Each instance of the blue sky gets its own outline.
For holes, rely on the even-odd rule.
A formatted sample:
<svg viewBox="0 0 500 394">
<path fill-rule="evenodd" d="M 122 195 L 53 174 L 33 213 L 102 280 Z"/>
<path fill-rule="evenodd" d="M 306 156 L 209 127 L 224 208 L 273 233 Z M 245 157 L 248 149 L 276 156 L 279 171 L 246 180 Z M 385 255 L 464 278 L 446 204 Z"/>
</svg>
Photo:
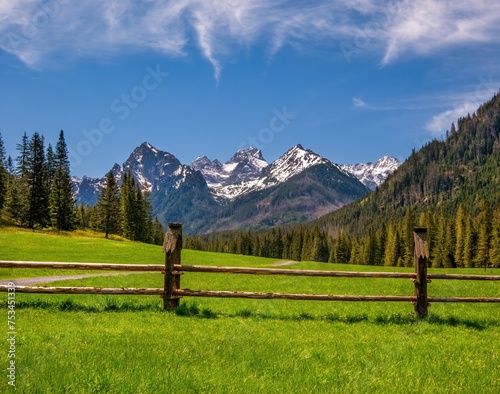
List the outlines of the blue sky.
<svg viewBox="0 0 500 394">
<path fill-rule="evenodd" d="M 440 138 L 456 118 L 471 113 L 500 89 L 500 3 L 481 0 L 434 1 L 322 0 L 305 1 L 275 0 L 128 0 L 88 1 L 65 0 L 0 0 L 0 128 L 8 153 L 14 157 L 23 132 L 40 132 L 55 146 L 59 130 L 63 129 L 70 149 L 73 175 L 103 176 L 115 162 L 122 163 L 143 140 L 175 155 L 186 165 L 202 154 L 226 162 L 238 149 L 252 145 L 262 149 L 264 157 L 272 162 L 297 142 L 337 163 L 368 162 L 388 154 L 404 160 L 412 150 L 433 138 Z"/>
</svg>

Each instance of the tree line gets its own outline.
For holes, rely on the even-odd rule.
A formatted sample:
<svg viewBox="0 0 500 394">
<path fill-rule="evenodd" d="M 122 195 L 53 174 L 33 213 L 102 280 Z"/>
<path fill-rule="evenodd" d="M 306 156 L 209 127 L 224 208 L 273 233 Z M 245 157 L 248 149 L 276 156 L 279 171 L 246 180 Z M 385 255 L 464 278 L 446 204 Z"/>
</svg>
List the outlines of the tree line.
<svg viewBox="0 0 500 394">
<path fill-rule="evenodd" d="M 110 234 L 116 234 L 135 241 L 158 244 L 163 242 L 163 229 L 158 219 L 153 219 L 148 190 L 142 191 L 129 172 L 124 174 L 121 186 L 117 182 L 113 173 L 109 172 L 96 207 L 82 206 L 75 206 L 68 153 L 63 131 L 61 129 L 55 151 L 50 144 L 45 149 L 45 138 L 36 132 L 30 137 L 24 132 L 20 143 L 16 145 L 18 156 L 14 159 L 7 157 L 3 140 L 0 133 L 0 213 L 7 219 L 17 225 L 31 229 L 46 228 L 50 227 L 59 231 L 73 231 L 77 229 L 91 229 L 104 232 L 107 239 Z"/>
<path fill-rule="evenodd" d="M 408 267 L 413 267 L 413 231 L 415 227 L 426 227 L 428 231 L 430 254 L 429 262 L 432 267 L 439 268 L 464 267 L 500 267 L 500 206 L 493 210 L 487 201 L 482 200 L 479 212 L 474 218 L 461 204 L 455 218 L 448 217 L 442 209 L 432 210 L 416 215 L 412 208 L 407 208 L 404 217 L 399 221 L 390 220 L 387 225 L 383 223 L 378 229 L 370 225 L 364 235 L 356 235 L 345 230 L 340 230 L 332 233 L 315 226 L 311 228 L 305 226 L 275 229 L 262 231 L 226 232 L 185 237 L 185 248 L 208 251 L 231 253 L 300 261 L 304 260 L 335 263 Z"/>
</svg>

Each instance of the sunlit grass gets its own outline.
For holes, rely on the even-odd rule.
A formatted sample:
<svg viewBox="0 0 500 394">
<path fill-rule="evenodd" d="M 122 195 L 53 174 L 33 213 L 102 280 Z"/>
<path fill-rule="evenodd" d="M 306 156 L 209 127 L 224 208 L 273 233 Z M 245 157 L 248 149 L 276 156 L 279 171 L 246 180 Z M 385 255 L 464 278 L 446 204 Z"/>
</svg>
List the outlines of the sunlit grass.
<svg viewBox="0 0 500 394">
<path fill-rule="evenodd" d="M 432 304 L 428 320 L 420 321 L 414 317 L 412 304 L 405 302 L 344 302 L 184 298 L 176 312 L 163 312 L 161 298 L 154 296 L 67 295 L 28 294 L 16 293 L 16 337 L 17 391 L 24 393 L 274 393 L 500 393 L 500 308 L 498 304 Z M 2 229 L 0 233 L 1 259 L 8 260 L 107 262 L 115 263 L 162 264 L 165 259 L 160 247 L 124 241 L 115 241 L 76 235 L 67 236 Z M 412 295 L 413 283 L 407 279 L 321 278 L 187 273 L 181 277 L 181 288 L 303 293 Z M 162 274 L 139 274 L 56 282 L 57 286 L 163 287 Z M 500 296 L 499 284 L 494 282 L 435 281 L 429 284 L 429 295 L 452 296 Z M 278 260 L 183 250 L 183 264 L 270 267 Z M 281 268 L 396 271 L 409 269 L 342 265 L 302 262 L 293 266 Z M 55 275 L 54 270 L 0 270 L 1 277 Z M 442 272 L 485 273 L 481 270 L 438 270 Z M 6 319 L 7 311 L 4 292 L 0 315 Z M 6 391 L 6 382 L 0 382 L 0 392 Z M 59 270 L 58 275 L 75 273 Z M 499 270 L 488 270 L 494 274 L 500 274 Z"/>
</svg>

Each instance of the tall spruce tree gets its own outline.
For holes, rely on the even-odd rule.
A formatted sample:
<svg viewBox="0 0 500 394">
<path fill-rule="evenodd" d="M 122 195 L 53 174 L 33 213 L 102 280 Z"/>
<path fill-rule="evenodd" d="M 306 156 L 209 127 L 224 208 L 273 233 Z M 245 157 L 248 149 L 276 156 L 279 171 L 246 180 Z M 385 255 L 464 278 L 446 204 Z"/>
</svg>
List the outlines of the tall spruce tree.
<svg viewBox="0 0 500 394">
<path fill-rule="evenodd" d="M 491 232 L 491 218 L 490 205 L 486 200 L 482 200 L 479 205 L 480 212 L 476 220 L 477 222 L 477 244 L 475 260 L 475 267 L 486 267 L 488 263 L 489 259 L 490 240 Z"/>
<path fill-rule="evenodd" d="M 49 198 L 46 179 L 46 161 L 44 145 L 44 138 L 39 133 L 35 132 L 32 137 L 29 144 L 29 151 L 27 163 L 28 206 L 27 215 L 25 219 L 25 223 L 27 227 L 33 229 L 37 226 L 44 227 L 48 225 L 50 217 L 49 212 Z"/>
<path fill-rule="evenodd" d="M 409 267 L 413 266 L 413 250 L 414 238 L 413 234 L 414 228 L 414 215 L 411 206 L 407 207 L 403 221 L 402 239 L 404 251 L 403 258 L 403 263 L 405 267 Z"/>
<path fill-rule="evenodd" d="M 464 267 L 464 259 L 465 237 L 466 233 L 465 229 L 466 225 L 466 215 L 464 206 L 461 203 L 458 208 L 455 222 L 456 240 L 454 255 L 455 262 L 458 267 Z"/>
<path fill-rule="evenodd" d="M 399 237 L 399 233 L 396 227 L 392 221 L 388 224 L 388 230 L 387 239 L 384 257 L 384 266 L 396 266 L 398 261 L 399 255 L 399 245 L 400 241 Z"/>
<path fill-rule="evenodd" d="M 464 267 L 470 268 L 474 267 L 474 260 L 476 244 L 476 233 L 473 226 L 472 219 L 467 215 L 465 223 L 465 237 L 463 257 L 463 261 Z"/>
<path fill-rule="evenodd" d="M 489 258 L 491 263 L 493 267 L 500 268 L 500 207 L 494 210 L 492 217 L 492 228 L 491 237 Z"/>
<path fill-rule="evenodd" d="M 163 244 L 164 236 L 164 232 L 163 227 L 159 221 L 156 217 L 153 224 L 153 243 L 157 245 L 161 245 Z"/>
<path fill-rule="evenodd" d="M 29 207 L 29 190 L 28 179 L 29 175 L 28 166 L 28 158 L 30 153 L 28 136 L 25 131 L 22 137 L 21 143 L 16 145 L 19 154 L 16 158 L 16 167 L 11 173 L 9 184 L 6 205 L 7 203 L 7 212 L 12 220 L 23 226 L 27 226 Z"/>
<path fill-rule="evenodd" d="M 47 158 L 46 162 L 47 182 L 49 191 L 51 192 L 52 190 L 53 183 L 56 170 L 55 154 L 51 145 L 50 143 L 47 148 L 47 152 L 46 157 Z"/>
<path fill-rule="evenodd" d="M 135 181 L 131 174 L 130 169 L 124 173 L 120 193 L 121 230 L 121 234 L 125 237 L 132 240 L 136 240 L 135 236 L 136 236 L 135 210 L 136 206 L 135 201 Z"/>
<path fill-rule="evenodd" d="M 50 208 L 52 225 L 60 231 L 70 231 L 74 229 L 74 200 L 72 190 L 72 184 L 70 174 L 70 165 L 67 147 L 64 137 L 64 133 L 61 129 L 54 157 L 49 159 L 47 166 L 48 170 L 47 177 L 52 178 L 50 198 Z M 49 148 L 49 153 L 52 151 Z"/>
<path fill-rule="evenodd" d="M 97 229 L 105 232 L 105 237 L 108 238 L 110 234 L 118 234 L 120 227 L 120 198 L 119 189 L 114 174 L 110 170 L 106 176 L 106 182 L 101 194 L 97 205 L 96 214 L 95 226 Z"/>
</svg>

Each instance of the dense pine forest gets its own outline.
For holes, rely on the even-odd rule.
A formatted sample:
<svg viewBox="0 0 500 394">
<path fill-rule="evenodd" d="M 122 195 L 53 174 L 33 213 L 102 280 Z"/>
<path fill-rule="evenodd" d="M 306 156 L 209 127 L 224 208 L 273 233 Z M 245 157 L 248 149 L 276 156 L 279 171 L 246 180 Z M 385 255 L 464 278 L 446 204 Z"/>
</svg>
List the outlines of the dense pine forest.
<svg viewBox="0 0 500 394">
<path fill-rule="evenodd" d="M 129 173 L 125 174 L 120 187 L 112 172 L 108 173 L 106 183 L 100 196 L 99 202 L 96 207 L 75 206 L 68 153 L 63 131 L 60 131 L 55 151 L 49 143 L 46 149 L 44 136 L 36 132 L 29 138 L 25 132 L 16 148 L 19 154 L 14 160 L 6 155 L 3 141 L 0 134 L 0 214 L 9 221 L 19 226 L 31 229 L 53 228 L 58 231 L 72 231 L 83 227 L 104 232 L 107 239 L 110 233 L 120 235 L 131 240 L 149 243 L 161 244 L 163 240 L 163 228 L 157 219 L 153 219 L 148 191 L 142 191 Z"/>
<path fill-rule="evenodd" d="M 496 94 L 493 99 L 479 108 L 476 113 L 459 119 L 458 126 L 452 125 L 444 140 L 433 140 L 417 151 L 413 151 L 404 164 L 382 185 L 372 193 L 360 200 L 310 223 L 299 226 L 256 232 L 231 232 L 194 236 L 185 240 L 188 248 L 253 255 L 296 260 L 311 260 L 327 262 L 395 266 L 411 266 L 413 259 L 412 253 L 413 231 L 414 226 L 427 227 L 429 231 L 431 254 L 430 264 L 434 267 L 500 267 L 500 95 Z"/>
</svg>

